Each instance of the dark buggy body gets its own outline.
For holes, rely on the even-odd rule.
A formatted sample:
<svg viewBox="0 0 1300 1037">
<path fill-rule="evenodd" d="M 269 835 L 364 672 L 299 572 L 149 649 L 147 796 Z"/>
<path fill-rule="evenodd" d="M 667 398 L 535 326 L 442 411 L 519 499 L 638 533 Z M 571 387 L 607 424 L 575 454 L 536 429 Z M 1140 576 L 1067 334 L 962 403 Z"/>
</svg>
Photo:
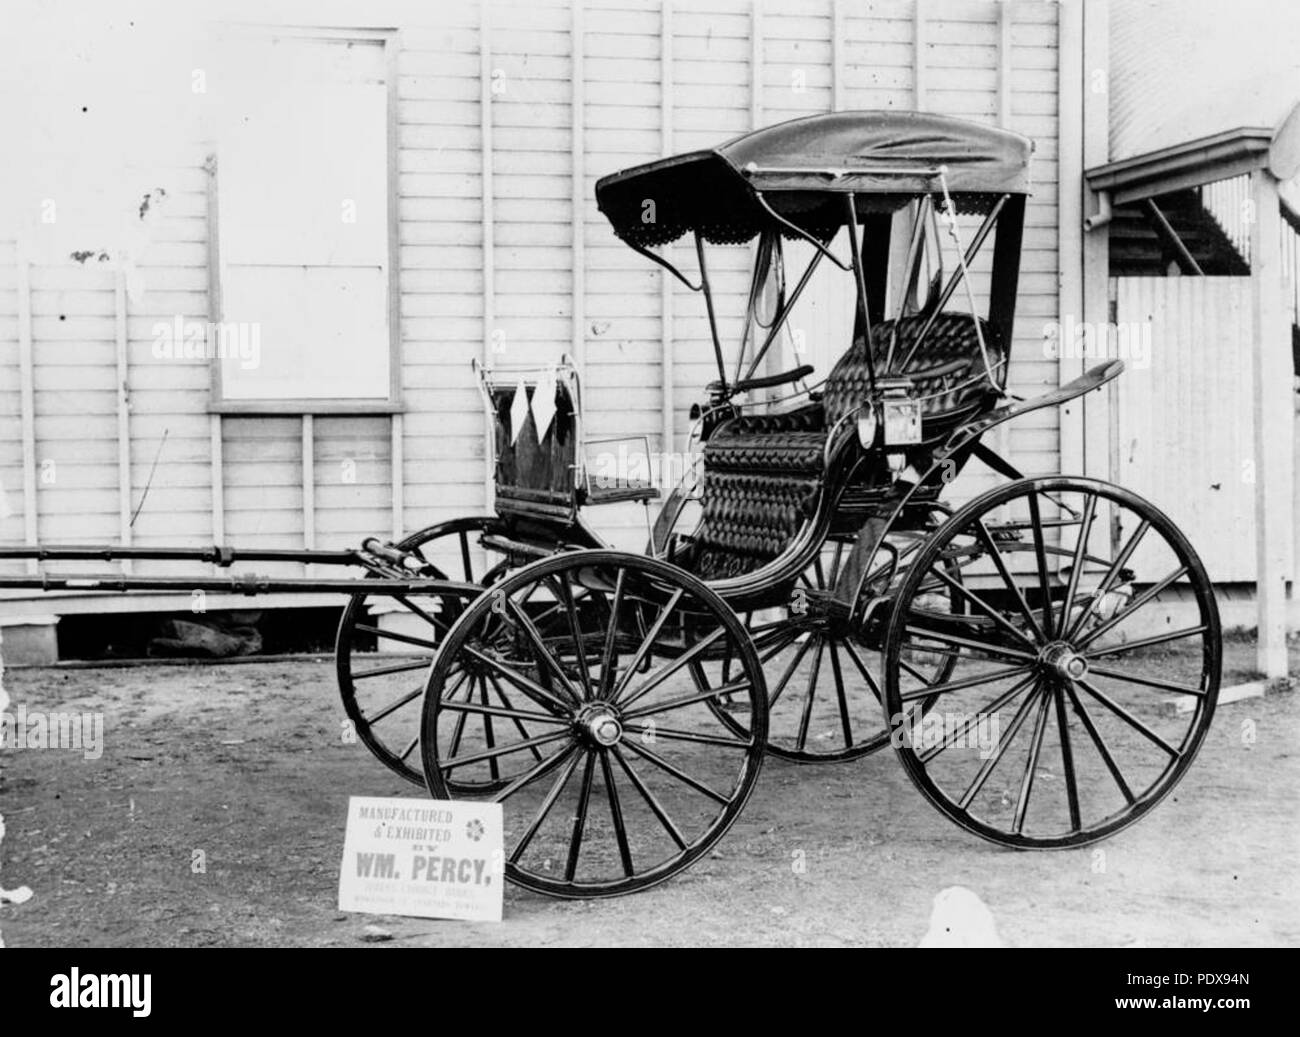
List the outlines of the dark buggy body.
<svg viewBox="0 0 1300 1037">
<path fill-rule="evenodd" d="M 740 813 L 767 754 L 800 763 L 855 760 L 891 744 L 922 794 L 959 825 L 998 844 L 1039 849 L 1087 845 L 1133 822 L 1171 790 L 1193 759 L 1212 717 L 1220 670 L 1219 624 L 1211 585 L 1191 546 L 1162 512 L 1124 489 L 1089 478 L 1024 475 L 987 443 L 990 429 L 1101 387 L 1123 369 L 1116 360 L 1031 400 L 1007 392 L 1032 145 L 1018 135 L 931 114 L 856 111 L 793 120 L 705 150 L 638 166 L 598 181 L 596 200 L 619 238 L 704 297 L 717 372 L 695 406 L 686 477 L 663 497 L 651 483 L 595 470 L 584 431 L 581 374 L 567 358 L 540 371 L 476 370 L 494 428 L 495 510 L 324 559 L 366 568 L 366 585 L 352 585 L 337 644 L 343 704 L 363 741 L 388 767 L 439 797 L 488 797 L 506 805 L 506 876 L 535 891 L 579 897 L 618 895 L 661 882 L 708 853 Z M 829 370 L 776 368 L 783 331 L 819 268 L 849 279 L 855 309 L 851 339 Z M 706 259 L 710 246 L 747 246 L 754 260 L 741 341 L 723 343 Z M 646 552 L 612 550 L 583 517 L 588 507 L 631 501 L 647 506 Z M 944 498 L 972 462 L 998 482 L 955 508 Z M 694 274 L 684 273 L 662 247 L 691 236 Z M 110 557 L 100 549 L 48 549 L 38 557 Z M 787 285 L 786 252 L 810 256 Z M 1174 669 L 1149 665 L 1159 652 L 1176 652 Z"/>
</svg>

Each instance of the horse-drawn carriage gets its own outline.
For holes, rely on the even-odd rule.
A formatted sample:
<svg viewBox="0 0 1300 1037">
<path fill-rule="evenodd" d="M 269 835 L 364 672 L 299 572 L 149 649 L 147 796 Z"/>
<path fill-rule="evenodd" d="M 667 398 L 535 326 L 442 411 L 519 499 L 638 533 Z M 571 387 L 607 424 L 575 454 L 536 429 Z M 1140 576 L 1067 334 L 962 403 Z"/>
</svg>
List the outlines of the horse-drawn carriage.
<svg viewBox="0 0 1300 1037">
<path fill-rule="evenodd" d="M 395 544 L 372 539 L 353 552 L 156 551 L 110 548 L 4 549 L 5 558 L 189 557 L 214 562 L 293 560 L 363 567 L 366 580 L 25 576 L 0 579 L 7 586 L 341 591 L 350 597 L 337 637 L 338 678 L 345 708 L 361 739 L 386 766 L 440 798 L 487 797 L 505 804 L 508 877 L 524 887 L 565 897 L 609 896 L 644 888 L 676 874 L 713 848 L 752 794 L 765 753 L 795 762 L 850 761 L 892 744 L 921 793 L 962 827 L 1004 846 L 1084 846 L 1133 822 L 1171 790 L 1192 761 L 1212 718 L 1220 676 L 1220 630 L 1212 588 L 1192 548 L 1166 516 L 1128 490 L 1089 478 L 1023 475 L 987 442 L 990 430 L 1101 388 L 1123 369 L 1115 360 L 1039 397 L 1021 401 L 1007 392 L 1031 147 L 1024 137 L 935 115 L 871 112 L 806 117 L 749 134 L 715 148 L 638 166 L 598 181 L 596 199 L 618 238 L 703 296 L 718 373 L 694 409 L 687 472 L 659 504 L 644 554 L 610 549 L 584 516 L 595 505 L 659 500 L 655 485 L 594 469 L 584 434 L 581 373 L 567 360 L 530 373 L 497 369 L 476 372 L 495 426 L 495 513 L 434 525 Z M 855 300 L 851 341 L 828 370 L 775 368 L 792 313 L 819 269 L 839 268 Z M 740 341 L 723 342 L 705 246 L 748 246 L 754 259 Z M 996 483 L 955 509 L 942 498 L 972 460 Z M 693 279 L 656 249 L 690 234 L 696 246 Z M 803 269 L 787 283 L 785 257 L 803 252 Z"/>
</svg>

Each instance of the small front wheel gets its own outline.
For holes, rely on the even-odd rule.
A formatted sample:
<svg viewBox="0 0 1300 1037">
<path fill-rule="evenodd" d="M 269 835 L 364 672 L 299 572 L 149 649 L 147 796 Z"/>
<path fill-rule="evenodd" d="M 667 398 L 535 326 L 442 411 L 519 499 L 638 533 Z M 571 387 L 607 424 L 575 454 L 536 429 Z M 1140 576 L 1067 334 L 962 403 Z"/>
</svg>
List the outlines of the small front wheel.
<svg viewBox="0 0 1300 1037">
<path fill-rule="evenodd" d="M 506 577 L 469 606 L 448 633 L 427 677 L 420 742 L 427 788 L 435 798 L 461 798 L 494 767 L 503 785 L 485 794 L 504 805 L 507 878 L 527 889 L 562 897 L 609 897 L 648 888 L 676 874 L 706 854 L 734 822 L 756 783 L 768 731 L 764 674 L 751 640 L 731 608 L 702 582 L 669 563 L 613 551 L 571 551 L 534 563 Z M 451 690 L 479 678 L 507 690 L 511 705 L 489 705 Z M 726 726 L 709 707 L 724 696 L 741 715 L 740 734 Z M 491 744 L 470 721 L 487 717 L 504 720 Z M 697 663 L 711 675 L 703 689 L 690 672 Z M 700 632 L 683 647 L 681 630 Z M 723 665 L 729 666 L 727 681 L 717 679 Z"/>
</svg>

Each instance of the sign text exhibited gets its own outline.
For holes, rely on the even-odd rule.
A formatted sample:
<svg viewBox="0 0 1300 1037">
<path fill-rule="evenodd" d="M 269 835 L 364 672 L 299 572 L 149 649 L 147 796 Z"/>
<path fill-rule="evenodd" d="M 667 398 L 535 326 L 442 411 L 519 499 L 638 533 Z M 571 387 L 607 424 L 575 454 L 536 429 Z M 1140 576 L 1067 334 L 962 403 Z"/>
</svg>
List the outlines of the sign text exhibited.
<svg viewBox="0 0 1300 1037">
<path fill-rule="evenodd" d="M 339 910 L 422 917 L 501 921 L 503 880 L 502 809 L 500 804 L 388 798 L 350 797 L 339 889 Z"/>
</svg>

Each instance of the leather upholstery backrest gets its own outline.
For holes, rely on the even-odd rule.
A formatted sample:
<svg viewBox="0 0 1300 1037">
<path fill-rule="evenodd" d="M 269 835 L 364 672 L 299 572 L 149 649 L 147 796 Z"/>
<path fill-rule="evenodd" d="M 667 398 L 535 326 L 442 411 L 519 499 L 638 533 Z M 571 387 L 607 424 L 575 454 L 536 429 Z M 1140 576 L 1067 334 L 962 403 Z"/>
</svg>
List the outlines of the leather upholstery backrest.
<svg viewBox="0 0 1300 1037">
<path fill-rule="evenodd" d="M 987 379 L 974 322 L 969 314 L 940 313 L 920 346 L 901 366 L 928 319 L 919 315 L 877 323 L 872 332 L 872 355 L 878 376 L 920 373 L 913 384 L 913 394 L 922 397 L 923 432 L 927 437 L 991 406 L 994 398 Z M 858 340 L 838 362 L 826 380 L 823 399 L 828 427 L 867 401 L 869 382 L 864 342 Z M 979 320 L 989 361 L 1000 388 L 1005 386 L 1007 364 L 1004 346 L 987 321 Z M 893 371 L 885 372 L 884 365 L 896 326 L 897 331 L 892 360 Z"/>
</svg>

